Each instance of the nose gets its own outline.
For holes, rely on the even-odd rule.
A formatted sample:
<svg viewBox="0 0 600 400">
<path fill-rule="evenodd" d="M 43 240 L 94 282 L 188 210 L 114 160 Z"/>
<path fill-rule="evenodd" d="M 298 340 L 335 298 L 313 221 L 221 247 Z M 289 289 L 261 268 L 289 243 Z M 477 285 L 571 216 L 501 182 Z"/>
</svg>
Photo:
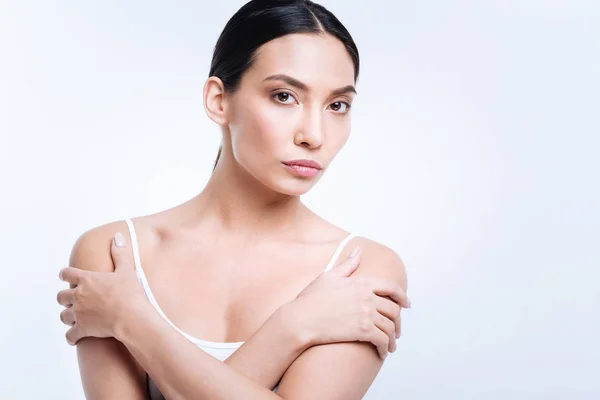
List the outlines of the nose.
<svg viewBox="0 0 600 400">
<path fill-rule="evenodd" d="M 313 111 L 307 111 L 303 119 L 299 130 L 295 136 L 295 143 L 300 146 L 304 146 L 313 149 L 319 148 L 323 145 L 324 137 L 323 117 L 319 109 Z"/>
</svg>

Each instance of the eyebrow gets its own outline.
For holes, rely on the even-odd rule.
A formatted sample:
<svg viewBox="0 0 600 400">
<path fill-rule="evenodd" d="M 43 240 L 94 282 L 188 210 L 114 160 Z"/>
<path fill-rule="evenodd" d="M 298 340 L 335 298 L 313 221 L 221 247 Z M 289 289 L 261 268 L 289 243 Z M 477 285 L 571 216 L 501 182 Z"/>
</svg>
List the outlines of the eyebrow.
<svg viewBox="0 0 600 400">
<path fill-rule="evenodd" d="M 283 74 L 277 74 L 268 77 L 264 79 L 264 81 L 279 80 L 283 81 L 290 85 L 298 88 L 304 91 L 308 91 L 308 86 L 304 83 L 290 76 Z M 343 87 L 336 89 L 331 92 L 332 95 L 338 95 L 352 92 L 357 96 L 357 91 L 353 85 L 348 85 Z"/>
</svg>

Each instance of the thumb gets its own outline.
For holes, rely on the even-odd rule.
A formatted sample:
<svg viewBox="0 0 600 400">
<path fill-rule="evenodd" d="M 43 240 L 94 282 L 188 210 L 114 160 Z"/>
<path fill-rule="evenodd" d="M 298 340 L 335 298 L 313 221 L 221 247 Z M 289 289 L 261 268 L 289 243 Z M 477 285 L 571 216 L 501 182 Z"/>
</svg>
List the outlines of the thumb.
<svg viewBox="0 0 600 400">
<path fill-rule="evenodd" d="M 345 277 L 349 277 L 357 268 L 360 262 L 361 251 L 359 247 L 358 247 L 353 250 L 348 259 L 338 265 L 331 270 L 340 276 Z"/>
<path fill-rule="evenodd" d="M 115 272 L 127 266 L 128 262 L 126 257 L 127 251 L 127 247 L 125 237 L 118 231 L 111 242 L 111 255 L 115 268 Z"/>
</svg>

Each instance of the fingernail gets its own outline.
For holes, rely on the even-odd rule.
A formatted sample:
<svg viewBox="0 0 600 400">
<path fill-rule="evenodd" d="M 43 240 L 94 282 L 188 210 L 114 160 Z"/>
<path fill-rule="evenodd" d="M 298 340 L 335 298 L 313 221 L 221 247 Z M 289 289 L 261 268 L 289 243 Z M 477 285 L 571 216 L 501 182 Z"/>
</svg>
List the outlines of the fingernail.
<svg viewBox="0 0 600 400">
<path fill-rule="evenodd" d="M 361 248 L 357 247 L 351 252 L 350 257 L 350 258 L 354 258 L 359 254 L 360 250 L 360 249 Z"/>
<path fill-rule="evenodd" d="M 62 268 L 59 272 L 59 279 L 62 280 L 63 280 L 62 276 L 63 270 Z"/>
<path fill-rule="evenodd" d="M 115 245 L 120 248 L 125 247 L 125 239 L 123 235 L 119 232 L 117 232 L 114 236 Z"/>
<path fill-rule="evenodd" d="M 407 297 L 408 308 L 411 308 L 411 300 L 408 298 Z"/>
</svg>

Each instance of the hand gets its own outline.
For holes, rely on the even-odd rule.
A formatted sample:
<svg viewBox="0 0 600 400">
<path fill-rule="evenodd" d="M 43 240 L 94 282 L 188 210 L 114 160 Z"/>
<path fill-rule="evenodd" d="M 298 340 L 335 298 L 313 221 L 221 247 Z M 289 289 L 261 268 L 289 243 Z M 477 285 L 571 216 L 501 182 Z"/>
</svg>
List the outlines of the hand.
<svg viewBox="0 0 600 400">
<path fill-rule="evenodd" d="M 381 358 L 386 358 L 388 351 L 393 352 L 396 348 L 396 340 L 400 335 L 400 308 L 410 308 L 410 303 L 403 289 L 396 283 L 390 280 L 364 276 L 350 277 L 360 263 L 360 249 L 356 249 L 343 263 L 322 274 L 303 290 L 291 304 L 295 316 L 300 315 L 299 322 L 308 328 L 315 344 L 357 341 L 371 342 L 375 345 Z"/>
<path fill-rule="evenodd" d="M 66 339 L 69 344 L 74 345 L 81 339 L 85 337 L 116 337 L 122 321 L 126 321 L 127 313 L 132 311 L 138 305 L 146 302 L 144 293 L 136 275 L 134 267 L 127 257 L 126 243 L 122 234 L 117 233 L 112 241 L 111 254 L 115 268 L 115 272 L 94 272 L 68 267 L 61 270 L 59 276 L 61 280 L 71 283 L 71 288 L 58 292 L 57 299 L 58 303 L 66 307 L 60 314 L 60 319 L 64 324 L 72 326 L 66 333 Z"/>
</svg>

